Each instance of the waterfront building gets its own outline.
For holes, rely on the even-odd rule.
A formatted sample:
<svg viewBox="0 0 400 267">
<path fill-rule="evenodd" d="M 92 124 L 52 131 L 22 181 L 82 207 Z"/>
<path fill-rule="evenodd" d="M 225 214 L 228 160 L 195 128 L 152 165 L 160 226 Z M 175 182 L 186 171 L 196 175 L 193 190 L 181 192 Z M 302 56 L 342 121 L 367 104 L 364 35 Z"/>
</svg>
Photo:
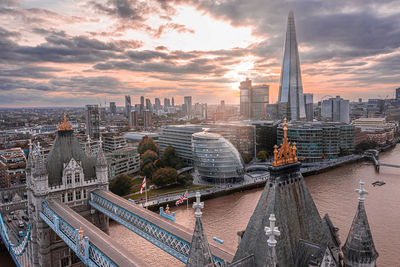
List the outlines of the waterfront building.
<svg viewBox="0 0 400 267">
<path fill-rule="evenodd" d="M 252 81 L 246 77 L 246 80 L 241 82 L 239 87 L 240 91 L 240 113 L 243 118 L 248 119 L 265 119 L 267 111 L 267 106 L 269 102 L 269 85 L 264 84 L 258 85 L 252 85 Z"/>
<path fill-rule="evenodd" d="M 244 163 L 237 149 L 227 140 L 219 134 L 206 132 L 200 132 L 192 134 L 192 148 L 194 161 L 194 165 L 202 179 L 206 180 L 206 181 L 215 183 L 236 182 L 243 180 L 244 174 Z"/>
<path fill-rule="evenodd" d="M 278 103 L 282 104 L 279 109 L 280 117 L 284 116 L 290 120 L 306 120 L 306 115 L 301 75 L 298 49 L 296 36 L 295 25 L 293 12 L 289 12 L 286 36 L 284 48 L 284 54 L 281 72 Z"/>
<path fill-rule="evenodd" d="M 304 95 L 304 99 L 306 115 L 306 120 L 309 121 L 313 121 L 314 117 L 313 97 L 313 94 L 309 93 L 305 93 Z"/>
<path fill-rule="evenodd" d="M 182 159 L 184 163 L 189 165 L 193 165 L 193 161 L 192 144 L 191 142 L 193 133 L 200 132 L 204 129 L 201 125 L 170 125 L 162 127 L 159 136 L 158 145 L 159 143 L 159 151 L 161 155 L 166 147 L 171 146 L 175 149 L 177 156 Z"/>
<path fill-rule="evenodd" d="M 88 135 L 92 138 L 99 138 L 100 134 L 100 130 L 99 126 L 100 122 L 99 111 L 97 103 L 96 105 L 86 105 L 85 116 L 86 114 L 86 135 Z"/>
<path fill-rule="evenodd" d="M 321 116 L 323 120 L 328 121 L 337 122 L 350 123 L 350 109 L 349 100 L 345 100 L 341 98 L 339 97 L 341 96 L 336 96 L 336 98 L 331 98 L 323 101 L 321 107 Z"/>
<path fill-rule="evenodd" d="M 354 152 L 354 126 L 340 123 L 316 122 L 291 122 L 287 124 L 287 135 L 290 142 L 296 142 L 298 158 L 302 161 L 307 162 L 318 162 L 327 159 L 332 159 L 337 158 L 342 155 L 348 154 Z M 277 143 L 280 144 L 283 142 L 284 125 L 280 125 L 277 130 Z"/>
<path fill-rule="evenodd" d="M 17 147 L 18 148 L 12 148 L 4 150 L 0 150 L 0 188 L 9 188 L 9 187 L 21 184 L 25 184 L 26 180 L 25 167 L 26 169 L 26 157 L 24 152 L 21 148 Z"/>
<path fill-rule="evenodd" d="M 260 151 L 266 151 L 269 155 L 273 155 L 274 145 L 276 144 L 277 136 L 277 129 L 280 122 L 281 121 L 249 121 L 250 124 L 255 126 L 255 144 L 256 150 L 255 154 L 256 154 Z"/>
<path fill-rule="evenodd" d="M 117 113 L 116 103 L 114 102 L 110 102 L 109 106 L 110 104 L 110 113 L 114 115 Z"/>
<path fill-rule="evenodd" d="M 131 97 L 128 95 L 126 95 L 125 98 L 125 116 L 128 118 L 131 111 L 132 104 L 131 103 Z"/>
<path fill-rule="evenodd" d="M 383 145 L 394 140 L 394 135 L 396 128 L 394 124 L 386 122 L 385 118 L 360 118 L 353 121 L 353 125 L 361 129 L 361 132 L 366 132 L 368 141 L 375 142 L 380 145 Z"/>
</svg>

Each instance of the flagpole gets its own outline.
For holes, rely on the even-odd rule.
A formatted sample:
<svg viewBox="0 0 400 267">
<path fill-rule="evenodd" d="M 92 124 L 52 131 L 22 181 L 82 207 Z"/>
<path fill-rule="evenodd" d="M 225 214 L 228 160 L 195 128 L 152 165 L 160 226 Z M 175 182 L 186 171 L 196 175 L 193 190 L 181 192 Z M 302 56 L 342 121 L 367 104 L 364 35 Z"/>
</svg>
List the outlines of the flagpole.
<svg viewBox="0 0 400 267">
<path fill-rule="evenodd" d="M 187 211 L 188 209 L 188 203 L 189 199 L 188 190 L 187 191 L 187 200 L 186 198 L 187 202 Z"/>
<path fill-rule="evenodd" d="M 147 180 L 146 180 L 145 187 L 145 191 L 146 205 L 146 210 L 148 208 L 147 205 Z M 146 177 L 144 178 L 146 179 Z"/>
</svg>

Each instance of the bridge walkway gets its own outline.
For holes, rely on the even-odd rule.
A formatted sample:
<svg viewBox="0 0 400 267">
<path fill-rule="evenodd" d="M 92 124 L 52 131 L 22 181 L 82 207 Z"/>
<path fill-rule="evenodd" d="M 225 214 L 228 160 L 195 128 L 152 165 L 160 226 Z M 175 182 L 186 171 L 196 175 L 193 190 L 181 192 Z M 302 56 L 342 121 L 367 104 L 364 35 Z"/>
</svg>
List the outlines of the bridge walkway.
<svg viewBox="0 0 400 267">
<path fill-rule="evenodd" d="M 109 236 L 94 225 L 81 216 L 69 207 L 63 204 L 58 200 L 51 199 L 46 201 L 46 205 L 63 220 L 69 224 L 73 229 L 79 229 L 82 227 L 84 236 L 89 237 L 89 241 L 107 257 L 118 266 L 146 266 L 148 265 L 128 251 L 115 241 Z"/>
<path fill-rule="evenodd" d="M 171 234 L 186 243 L 190 244 L 192 239 L 192 233 L 193 231 L 189 229 L 182 226 L 178 226 L 170 221 L 155 213 L 137 205 L 132 203 L 131 202 L 108 191 L 100 190 L 95 190 L 90 193 L 93 194 L 109 202 L 118 207 L 119 207 L 140 218 Z M 209 244 L 212 255 L 220 260 L 227 262 L 232 262 L 233 256 L 230 252 L 226 251 L 222 246 L 218 246 L 211 244 Z"/>
</svg>

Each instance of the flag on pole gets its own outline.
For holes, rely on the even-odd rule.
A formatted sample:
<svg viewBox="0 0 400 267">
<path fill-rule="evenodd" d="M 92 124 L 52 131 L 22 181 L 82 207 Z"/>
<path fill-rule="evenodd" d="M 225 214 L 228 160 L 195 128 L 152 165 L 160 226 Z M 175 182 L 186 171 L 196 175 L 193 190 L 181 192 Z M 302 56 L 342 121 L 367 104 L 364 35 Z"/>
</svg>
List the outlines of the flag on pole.
<svg viewBox="0 0 400 267">
<path fill-rule="evenodd" d="M 177 206 L 183 203 L 183 201 L 188 199 L 188 191 L 186 191 L 176 202 L 176 206 Z"/>
<path fill-rule="evenodd" d="M 143 189 L 145 189 L 146 185 L 146 177 L 144 177 L 140 191 L 140 195 L 141 194 L 143 193 Z"/>
</svg>

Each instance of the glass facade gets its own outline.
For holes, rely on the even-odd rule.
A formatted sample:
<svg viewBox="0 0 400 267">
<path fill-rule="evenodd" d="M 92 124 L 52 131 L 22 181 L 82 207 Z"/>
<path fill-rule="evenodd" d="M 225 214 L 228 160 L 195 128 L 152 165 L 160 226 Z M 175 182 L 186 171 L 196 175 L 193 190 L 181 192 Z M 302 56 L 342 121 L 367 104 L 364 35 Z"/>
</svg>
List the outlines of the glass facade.
<svg viewBox="0 0 400 267">
<path fill-rule="evenodd" d="M 204 132 L 200 132 L 192 134 L 192 146 L 195 166 L 202 178 L 207 181 L 216 183 L 225 182 L 237 182 L 243 180 L 244 174 L 244 163 L 239 153 L 231 143 L 219 134 Z"/>
</svg>

